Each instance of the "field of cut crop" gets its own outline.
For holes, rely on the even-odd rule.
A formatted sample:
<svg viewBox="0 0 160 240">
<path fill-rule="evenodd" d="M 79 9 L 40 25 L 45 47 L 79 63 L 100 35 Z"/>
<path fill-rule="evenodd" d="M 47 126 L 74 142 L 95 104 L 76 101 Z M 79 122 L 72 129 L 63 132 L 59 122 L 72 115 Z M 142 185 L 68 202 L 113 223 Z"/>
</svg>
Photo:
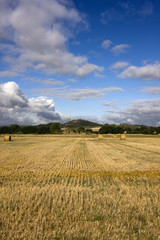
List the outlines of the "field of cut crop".
<svg viewBox="0 0 160 240">
<path fill-rule="evenodd" d="M 0 239 L 5 240 L 82 240 L 156 240 L 160 239 L 160 136 L 127 136 L 127 140 L 122 140 L 109 136 L 105 136 L 103 140 L 98 140 L 96 136 L 67 136 L 63 135 L 59 136 L 26 136 L 13 136 L 11 142 L 3 142 L 3 136 L 0 136 Z"/>
</svg>

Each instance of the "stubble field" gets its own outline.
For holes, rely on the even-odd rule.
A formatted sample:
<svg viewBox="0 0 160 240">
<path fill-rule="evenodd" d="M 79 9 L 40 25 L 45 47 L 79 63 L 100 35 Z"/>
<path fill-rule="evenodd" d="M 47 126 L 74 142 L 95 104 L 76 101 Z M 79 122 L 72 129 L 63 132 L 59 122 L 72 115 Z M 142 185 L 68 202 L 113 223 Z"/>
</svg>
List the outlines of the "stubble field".
<svg viewBox="0 0 160 240">
<path fill-rule="evenodd" d="M 19 240 L 23 239 L 30 240 L 52 239 L 59 240 L 63 239 L 70 240 L 136 240 L 156 240 L 160 239 L 160 136 L 128 136 L 126 141 L 112 138 L 106 135 L 103 140 L 98 140 L 96 136 L 47 136 L 14 136 L 12 142 L 3 142 L 3 136 L 0 137 L 0 239 L 9 240 Z"/>
</svg>

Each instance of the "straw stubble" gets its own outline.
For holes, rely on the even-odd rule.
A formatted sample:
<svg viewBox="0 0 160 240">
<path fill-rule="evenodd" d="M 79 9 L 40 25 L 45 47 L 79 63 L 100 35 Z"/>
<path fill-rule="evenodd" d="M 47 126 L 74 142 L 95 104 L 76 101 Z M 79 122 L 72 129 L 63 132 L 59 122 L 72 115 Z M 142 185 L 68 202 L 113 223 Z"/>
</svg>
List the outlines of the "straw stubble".
<svg viewBox="0 0 160 240">
<path fill-rule="evenodd" d="M 105 137 L 103 141 L 98 141 L 97 137 L 69 137 L 33 136 L 26 137 L 17 137 L 11 144 L 7 145 L 2 141 L 0 145 L 0 161 L 1 165 L 0 176 L 0 200 L 1 204 L 0 227 L 0 239 L 69 239 L 112 239 L 158 239 L 159 231 L 159 217 L 160 207 L 158 202 L 160 191 L 159 183 L 160 177 L 159 167 L 160 167 L 159 159 L 160 151 L 159 146 L 160 142 L 160 138 L 154 138 L 150 139 L 144 138 L 130 138 L 129 141 L 115 141 L 115 139 Z"/>
</svg>

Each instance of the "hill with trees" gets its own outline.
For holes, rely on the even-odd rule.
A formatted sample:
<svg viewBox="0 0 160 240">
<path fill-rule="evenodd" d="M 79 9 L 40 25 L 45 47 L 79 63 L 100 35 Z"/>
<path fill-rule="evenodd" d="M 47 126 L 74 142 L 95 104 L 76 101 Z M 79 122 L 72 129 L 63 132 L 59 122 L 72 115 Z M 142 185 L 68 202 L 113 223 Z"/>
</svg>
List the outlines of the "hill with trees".
<svg viewBox="0 0 160 240">
<path fill-rule="evenodd" d="M 82 128 L 80 127 L 89 128 L 100 127 L 103 125 L 101 124 L 100 124 L 93 122 L 85 120 L 79 119 L 77 120 L 73 120 L 68 122 L 61 125 L 61 127 L 66 128 Z"/>
</svg>

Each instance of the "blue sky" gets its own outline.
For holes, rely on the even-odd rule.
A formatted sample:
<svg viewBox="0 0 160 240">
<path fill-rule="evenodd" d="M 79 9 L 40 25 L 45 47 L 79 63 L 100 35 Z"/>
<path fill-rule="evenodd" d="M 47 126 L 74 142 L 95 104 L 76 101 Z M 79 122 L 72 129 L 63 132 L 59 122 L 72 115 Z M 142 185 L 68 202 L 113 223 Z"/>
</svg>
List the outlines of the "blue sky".
<svg viewBox="0 0 160 240">
<path fill-rule="evenodd" d="M 160 126 L 160 29 L 160 1 L 117 1 L 103 0 L 99 1 L 83 0 L 45 0 L 0 0 L 0 117 L 0 125 L 8 125 L 14 123 L 22 125 L 55 122 L 63 122 L 80 118 L 103 123 L 124 123 Z"/>
</svg>

